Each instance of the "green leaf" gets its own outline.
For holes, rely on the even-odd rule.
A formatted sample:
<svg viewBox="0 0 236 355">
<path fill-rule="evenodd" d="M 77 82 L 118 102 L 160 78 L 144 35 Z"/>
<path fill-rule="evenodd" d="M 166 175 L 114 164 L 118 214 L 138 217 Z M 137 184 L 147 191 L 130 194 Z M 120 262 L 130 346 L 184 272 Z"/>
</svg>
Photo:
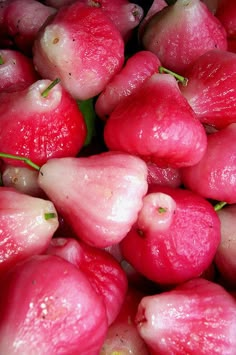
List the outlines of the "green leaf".
<svg viewBox="0 0 236 355">
<path fill-rule="evenodd" d="M 91 98 L 90 99 L 82 101 L 79 101 L 78 99 L 77 103 L 84 117 L 87 128 L 87 135 L 86 140 L 84 144 L 84 146 L 86 146 L 90 143 L 92 139 L 96 134 L 95 124 L 96 118 L 96 114 L 94 108 L 94 100 L 95 99 Z"/>
</svg>

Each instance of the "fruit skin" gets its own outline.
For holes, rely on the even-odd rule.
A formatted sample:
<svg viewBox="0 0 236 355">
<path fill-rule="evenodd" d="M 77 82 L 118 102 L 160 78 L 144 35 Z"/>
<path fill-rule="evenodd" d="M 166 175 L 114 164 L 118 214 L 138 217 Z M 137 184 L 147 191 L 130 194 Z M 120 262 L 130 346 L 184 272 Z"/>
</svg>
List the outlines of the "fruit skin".
<svg viewBox="0 0 236 355">
<path fill-rule="evenodd" d="M 236 347 L 236 303 L 234 298 L 224 288 L 217 284 L 204 279 L 198 278 L 189 281 L 180 285 L 176 288 L 160 294 L 144 297 L 141 301 L 136 316 L 136 322 L 139 333 L 149 347 L 152 355 L 169 355 L 174 354 L 179 355 L 186 354 L 213 355 L 220 354 L 234 355 Z"/>
<path fill-rule="evenodd" d="M 106 86 L 104 90 L 100 94 L 97 99 L 95 105 L 95 110 L 98 116 L 102 119 L 107 119 L 116 106 L 126 97 L 137 91 L 141 86 L 145 80 L 153 74 L 158 72 L 158 69 L 161 64 L 160 61 L 156 55 L 149 51 L 140 50 L 127 59 L 126 63 L 119 73 L 116 74 Z"/>
<path fill-rule="evenodd" d="M 188 86 L 180 86 L 180 90 L 196 114 L 198 118 L 202 123 L 214 126 L 217 129 L 221 129 L 232 123 L 236 122 L 236 116 L 234 107 L 236 106 L 236 53 L 216 49 L 207 52 L 198 58 L 192 66 L 184 73 L 188 79 Z"/>
<path fill-rule="evenodd" d="M 41 95 L 44 90 L 51 84 L 51 80 L 38 80 L 27 88 L 18 92 L 6 93 L 0 94 L 0 151 L 22 156 L 30 158 L 35 163 L 39 165 L 43 164 L 49 159 L 53 157 L 73 156 L 77 155 L 84 143 L 86 136 L 86 126 L 82 115 L 76 102 L 60 83 L 51 89 L 46 98 Z M 14 165 L 23 166 L 23 163 L 13 160 L 5 159 L 6 162 Z"/>
<path fill-rule="evenodd" d="M 32 47 L 35 39 L 39 30 L 43 24 L 49 17 L 54 15 L 57 11 L 53 7 L 47 6 L 39 1 L 33 0 L 7 0 L 7 4 L 4 11 L 3 16 L 3 21 L 5 29 L 7 33 L 13 40 L 14 44 L 20 51 L 28 56 L 32 56 Z"/>
<path fill-rule="evenodd" d="M 129 287 L 123 304 L 119 314 L 114 322 L 109 326 L 107 334 L 104 343 L 100 352 L 100 355 L 108 355 L 115 354 L 119 355 L 132 354 L 137 354 L 148 355 L 149 352 L 145 343 L 138 333 L 137 328 L 135 322 L 135 318 L 137 310 L 138 305 L 141 300 L 146 294 L 138 291 L 135 288 Z"/>
<path fill-rule="evenodd" d="M 0 92 L 9 92 L 16 91 L 24 89 L 32 84 L 39 79 L 38 73 L 35 70 L 33 64 L 32 59 L 26 56 L 19 51 L 10 49 L 2 49 L 0 52 L 0 56 L 3 62 L 0 66 L 0 74 L 1 78 L 0 85 Z"/>
<path fill-rule="evenodd" d="M 35 255 L 21 263 L 17 264 L 1 281 L 0 309 L 1 313 L 0 328 L 0 353 L 12 355 L 17 353 L 26 354 L 64 354 L 77 355 L 79 350 L 80 355 L 88 354 L 97 355 L 107 333 L 107 321 L 105 308 L 101 300 L 92 287 L 84 274 L 73 265 L 56 256 L 48 255 Z"/>
<path fill-rule="evenodd" d="M 162 168 L 160 167 L 156 164 L 151 162 L 147 162 L 148 172 L 148 176 L 147 180 L 149 185 L 155 184 L 159 185 L 175 187 L 180 187 L 182 183 L 181 178 L 181 169 L 167 168 Z"/>
<path fill-rule="evenodd" d="M 104 130 L 104 141 L 109 150 L 117 150 L 140 156 L 146 161 L 151 161 L 162 167 L 167 167 L 176 168 L 194 165 L 201 159 L 205 152 L 207 140 L 206 133 L 202 125 L 195 116 L 193 111 L 186 100 L 180 92 L 177 82 L 173 76 L 169 74 L 154 74 L 148 78 L 138 90 L 127 97 L 118 104 L 106 122 Z"/>
<path fill-rule="evenodd" d="M 164 0 L 153 0 L 152 3 L 151 7 L 150 7 L 145 16 L 142 20 L 138 28 L 138 32 L 139 36 L 141 36 L 144 29 L 149 20 L 153 17 L 152 16 L 160 11 L 165 7 L 168 6 L 167 2 Z"/>
<path fill-rule="evenodd" d="M 92 247 L 82 242 L 69 237 L 65 238 L 59 238 L 53 238 L 46 252 L 47 254 L 56 255 L 66 260 L 74 265 L 85 274 L 90 283 L 98 294 L 104 301 L 106 309 L 108 324 L 109 325 L 117 318 L 125 298 L 128 286 L 125 272 L 123 270 L 119 264 L 109 253 L 104 250 Z"/>
<path fill-rule="evenodd" d="M 195 165 L 191 167 L 181 169 L 181 178 L 184 186 L 206 198 L 218 201 L 223 201 L 232 204 L 236 203 L 236 191 L 235 187 L 236 171 L 236 154 L 235 150 L 236 130 L 236 123 L 233 123 L 221 130 L 208 135 L 208 140 L 207 149 L 202 159 Z"/>
<path fill-rule="evenodd" d="M 219 0 L 215 15 L 220 21 L 223 25 L 226 30 L 227 36 L 227 38 L 235 39 L 236 37 L 236 19 L 235 21 L 236 13 L 236 5 L 234 1 L 223 0 Z"/>
<path fill-rule="evenodd" d="M 4 187 L 0 186 L 0 243 L 1 247 L 0 252 L 0 274 L 2 275 L 17 263 L 33 255 L 43 253 L 49 245 L 52 237 L 59 225 L 56 209 L 51 201 L 39 198 L 35 198 L 19 192 L 13 188 Z M 49 214 L 47 213 L 54 214 L 53 218 L 46 219 L 45 214 Z"/>
<path fill-rule="evenodd" d="M 124 62 L 124 42 L 119 31 L 101 9 L 84 5 L 79 2 L 75 2 L 69 6 L 65 6 L 58 10 L 57 14 L 42 27 L 34 43 L 33 52 L 33 60 L 36 68 L 42 77 L 53 80 L 58 76 L 61 80 L 62 84 L 65 88 L 75 99 L 82 100 L 86 100 L 99 94 L 111 79 L 121 68 Z"/>
<path fill-rule="evenodd" d="M 227 39 L 226 32 L 220 21 L 216 18 L 202 1 L 198 0 L 177 0 L 173 5 L 165 7 L 151 18 L 145 28 L 141 37 L 141 41 L 144 48 L 153 52 L 158 56 L 163 66 L 177 73 L 182 74 L 199 56 L 208 51 L 217 48 L 223 50 L 227 50 Z"/>
<path fill-rule="evenodd" d="M 54 203 L 58 211 L 75 232 L 78 238 L 95 247 L 106 247 L 120 242 L 125 236 L 137 218 L 138 213 L 142 206 L 142 199 L 147 191 L 147 167 L 144 161 L 137 157 L 124 153 L 108 151 L 104 153 L 98 154 L 88 157 L 51 159 L 42 166 L 38 181 L 41 188 Z"/>
<path fill-rule="evenodd" d="M 132 34 L 134 28 L 138 26 L 142 18 L 144 13 L 143 8 L 136 3 L 128 0 L 115 0 L 117 1 L 109 0 L 79 0 L 80 2 L 85 4 L 91 6 L 97 7 L 103 10 L 104 12 L 111 20 L 115 25 L 121 34 L 124 40 L 126 44 L 128 40 L 129 40 Z"/>
<path fill-rule="evenodd" d="M 236 285 L 235 272 L 236 274 L 236 240 L 235 236 L 236 226 L 236 204 L 226 206 L 217 212 L 220 219 L 221 225 L 221 241 L 217 250 L 214 260 L 216 266 L 221 278 L 221 282 L 228 288 L 235 289 Z"/>
<path fill-rule="evenodd" d="M 143 199 L 143 206 L 136 222 L 125 238 L 121 242 L 121 250 L 124 258 L 139 272 L 149 279 L 161 285 L 172 285 L 180 283 L 201 275 L 209 266 L 212 262 L 218 246 L 220 242 L 220 221 L 212 205 L 206 200 L 200 196 L 184 189 L 159 186 L 154 185 L 149 187 L 149 192 Z"/>
<path fill-rule="evenodd" d="M 15 188 L 16 190 L 26 194 L 29 195 L 36 197 L 41 197 L 45 198 L 45 196 L 40 188 L 39 189 L 38 182 L 38 171 L 25 166 L 26 167 L 16 167 L 11 165 L 5 164 L 3 164 L 1 171 L 1 177 L 3 186 Z"/>
</svg>

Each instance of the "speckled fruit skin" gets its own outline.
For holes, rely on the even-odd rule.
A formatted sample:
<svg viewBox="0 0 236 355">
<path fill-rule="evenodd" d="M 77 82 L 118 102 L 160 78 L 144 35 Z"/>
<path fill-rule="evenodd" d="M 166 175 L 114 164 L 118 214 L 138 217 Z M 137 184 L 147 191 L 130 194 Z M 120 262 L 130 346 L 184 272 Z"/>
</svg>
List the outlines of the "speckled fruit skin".
<svg viewBox="0 0 236 355">
<path fill-rule="evenodd" d="M 138 90 L 127 97 L 118 104 L 106 122 L 104 130 L 104 141 L 109 149 L 123 151 L 142 157 L 146 161 L 152 161 L 162 167 L 168 167 L 177 168 L 196 164 L 202 157 L 206 148 L 207 139 L 205 131 L 202 125 L 196 117 L 190 106 L 179 90 L 178 84 L 173 76 L 169 74 L 154 74 L 148 78 Z"/>
<path fill-rule="evenodd" d="M 236 343 L 236 305 L 235 298 L 222 287 L 219 285 L 201 278 L 196 278 L 180 285 L 176 288 L 169 291 L 158 294 L 145 297 L 140 301 L 136 317 L 136 322 L 139 333 L 148 346 L 152 355 L 176 355 L 189 354 L 208 355 L 206 354 L 219 355 L 224 354 L 231 355 L 235 355 Z"/>
<path fill-rule="evenodd" d="M 154 185 L 149 187 L 149 193 L 145 196 L 143 207 L 139 214 L 137 221 L 127 235 L 121 242 L 121 250 L 124 257 L 136 270 L 151 280 L 162 285 L 171 285 L 180 283 L 199 276 L 205 271 L 212 262 L 218 246 L 220 242 L 220 221 L 212 205 L 206 200 L 200 196 L 189 191 L 179 188 L 163 187 Z M 155 203 L 147 205 L 145 200 L 149 194 L 162 193 L 164 195 L 159 204 Z M 150 199 L 146 202 L 150 203 Z"/>
<path fill-rule="evenodd" d="M 0 329 L 0 353 L 12 355 L 17 353 L 26 354 L 66 354 L 75 355 L 79 353 L 84 355 L 86 354 L 97 355 L 106 335 L 107 327 L 106 311 L 102 301 L 92 287 L 84 274 L 73 265 L 59 257 L 51 255 L 35 255 L 21 263 L 17 264 L 1 281 L 0 308 L 1 312 Z"/>
<path fill-rule="evenodd" d="M 88 99 L 97 95 L 102 91 L 111 79 L 121 68 L 124 62 L 124 42 L 120 33 L 116 27 L 100 8 L 87 6 L 79 2 L 75 2 L 69 6 L 62 7 L 53 18 L 48 21 L 39 32 L 34 44 L 33 53 L 33 60 L 36 68 L 43 78 L 55 79 L 55 77 L 59 77 L 67 91 L 76 99 L 83 100 Z"/>
<path fill-rule="evenodd" d="M 30 158 L 35 163 L 39 165 L 43 164 L 49 159 L 53 157 L 76 156 L 85 142 L 86 134 L 86 124 L 76 102 L 60 83 L 50 90 L 46 98 L 41 95 L 44 90 L 51 84 L 51 80 L 39 80 L 20 92 L 4 93 L 0 94 L 0 151 Z M 11 164 L 23 166 L 23 163 L 15 160 L 5 160 Z"/>
</svg>

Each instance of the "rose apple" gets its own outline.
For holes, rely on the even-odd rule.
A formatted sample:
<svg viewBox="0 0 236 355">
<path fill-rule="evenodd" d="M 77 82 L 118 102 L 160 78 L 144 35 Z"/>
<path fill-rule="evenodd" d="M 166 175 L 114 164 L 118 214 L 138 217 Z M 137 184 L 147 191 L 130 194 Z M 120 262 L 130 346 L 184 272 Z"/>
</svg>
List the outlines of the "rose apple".
<svg viewBox="0 0 236 355">
<path fill-rule="evenodd" d="M 138 90 L 125 98 L 115 108 L 106 122 L 104 130 L 104 140 L 109 150 L 115 150 L 124 151 L 141 157 L 146 161 L 151 161 L 162 167 L 178 168 L 182 166 L 190 166 L 195 164 L 201 159 L 205 152 L 206 148 L 207 139 L 205 130 L 188 103 L 181 93 L 176 80 L 171 74 L 154 74 L 145 81 Z"/>
<path fill-rule="evenodd" d="M 32 59 L 27 57 L 19 51 L 10 49 L 2 49 L 0 52 L 0 75 L 1 79 L 0 84 L 0 92 L 8 92 L 21 90 L 26 88 L 32 84 L 40 78 L 34 68 L 33 64 Z"/>
<path fill-rule="evenodd" d="M 18 264 L 1 280 L 0 310 L 1 314 L 0 327 L 0 353 L 12 355 L 17 353 L 26 354 L 66 354 L 75 355 L 79 353 L 83 355 L 89 354 L 97 355 L 104 341 L 107 330 L 107 321 L 105 308 L 101 299 L 94 290 L 84 274 L 73 265 L 59 257 L 51 255 L 36 255 Z"/>
<path fill-rule="evenodd" d="M 62 7 L 53 18 L 46 23 L 40 30 L 34 43 L 33 54 L 33 60 L 36 68 L 43 78 L 54 80 L 56 77 L 60 78 L 64 87 L 75 99 L 86 100 L 99 94 L 111 79 L 122 67 L 124 60 L 124 42 L 118 29 L 100 8 L 87 6 L 78 1 L 68 6 Z"/>
<path fill-rule="evenodd" d="M 174 354 L 178 355 L 187 354 L 197 354 L 201 355 L 212 354 L 225 354 L 234 355 L 236 347 L 236 302 L 232 295 L 219 285 L 215 283 L 200 278 L 194 279 L 180 285 L 175 289 L 160 294 L 144 297 L 140 302 L 136 317 L 136 322 L 139 333 L 146 343 L 153 355 L 166 355 Z"/>
<path fill-rule="evenodd" d="M 125 236 L 137 218 L 138 213 L 142 206 L 142 199 L 147 191 L 147 167 L 144 161 L 137 157 L 124 153 L 114 152 L 110 151 L 88 157 L 51 159 L 41 167 L 38 181 L 41 188 L 54 203 L 58 211 L 65 219 L 75 232 L 77 236 L 87 243 L 97 247 L 105 247 L 110 245 L 119 243 Z"/>
<path fill-rule="evenodd" d="M 149 279 L 161 285 L 171 285 L 180 283 L 201 275 L 209 266 L 212 263 L 220 241 L 221 234 L 219 218 L 212 205 L 202 197 L 185 189 L 153 185 L 149 187 L 149 192 L 143 199 L 143 205 L 140 211 L 136 222 L 126 236 L 121 242 L 121 248 L 123 256 L 135 269 Z"/>
<path fill-rule="evenodd" d="M 25 259 L 30 256 L 44 252 L 49 245 L 52 237 L 58 226 L 58 220 L 57 213 L 53 204 L 51 201 L 33 197 L 27 195 L 19 192 L 12 188 L 0 187 L 0 246 L 0 271 L 1 275 L 7 270 L 13 266 L 18 262 Z"/>
<path fill-rule="evenodd" d="M 36 163 L 40 165 L 46 162 L 51 157 L 75 156 L 83 146 L 86 136 L 86 127 L 83 115 L 80 111 L 76 102 L 60 83 L 49 90 L 51 84 L 51 80 L 38 80 L 27 88 L 18 92 L 4 93 L 0 94 L 0 151 L 12 154 L 28 157 Z M 12 160 L 8 163 L 17 164 L 21 162 Z"/>
<path fill-rule="evenodd" d="M 227 50 L 227 37 L 225 29 L 221 23 L 212 13 L 202 1 L 198 0 L 177 0 L 174 4 L 163 8 L 162 10 L 154 14 L 146 26 L 141 37 L 141 41 L 145 49 L 152 51 L 158 56 L 163 66 L 178 73 L 184 73 L 187 68 L 191 67 L 191 63 L 195 61 L 199 56 L 208 51 L 217 48 L 223 50 Z"/>
</svg>

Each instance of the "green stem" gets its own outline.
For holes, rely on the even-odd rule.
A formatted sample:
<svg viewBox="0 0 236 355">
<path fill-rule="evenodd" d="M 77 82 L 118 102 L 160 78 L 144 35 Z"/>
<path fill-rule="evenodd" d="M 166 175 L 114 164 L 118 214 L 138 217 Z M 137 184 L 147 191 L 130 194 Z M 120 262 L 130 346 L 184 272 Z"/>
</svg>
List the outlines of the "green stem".
<svg viewBox="0 0 236 355">
<path fill-rule="evenodd" d="M 1 152 L 0 153 L 0 158 L 5 158 L 10 159 L 17 160 L 21 161 L 25 163 L 36 170 L 39 171 L 41 167 L 36 164 L 33 162 L 28 158 L 16 155 L 9 154 Z"/>
<path fill-rule="evenodd" d="M 0 56 L 0 65 L 4 64 L 4 61 L 1 55 Z"/>
<path fill-rule="evenodd" d="M 42 97 L 46 98 L 53 87 L 54 88 L 60 81 L 60 79 L 58 78 L 56 78 L 41 94 Z"/>
<path fill-rule="evenodd" d="M 50 212 L 46 213 L 44 215 L 45 220 L 47 220 L 52 219 L 57 217 L 56 213 Z"/>
<path fill-rule="evenodd" d="M 183 86 L 187 86 L 188 80 L 188 79 L 168 69 L 162 66 L 160 66 L 159 69 L 159 73 L 165 73 L 170 74 L 176 78 L 177 80 L 181 82 Z"/>
<path fill-rule="evenodd" d="M 226 205 L 227 205 L 227 202 L 226 202 L 220 201 L 222 202 L 218 202 L 214 207 L 214 209 L 216 212 L 220 210 Z"/>
</svg>

